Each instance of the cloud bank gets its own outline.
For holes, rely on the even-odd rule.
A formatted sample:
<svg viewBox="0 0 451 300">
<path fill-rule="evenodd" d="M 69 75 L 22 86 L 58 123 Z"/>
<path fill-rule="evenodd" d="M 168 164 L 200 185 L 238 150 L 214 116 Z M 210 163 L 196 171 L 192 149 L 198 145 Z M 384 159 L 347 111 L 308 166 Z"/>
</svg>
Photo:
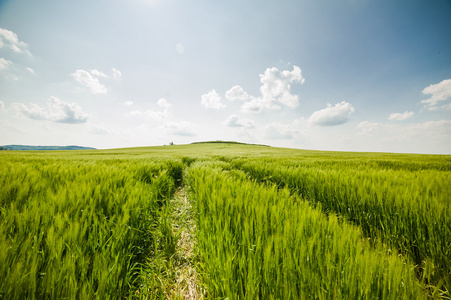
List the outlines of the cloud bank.
<svg viewBox="0 0 451 300">
<path fill-rule="evenodd" d="M 53 122 L 61 123 L 74 124 L 78 124 L 87 122 L 89 115 L 83 113 L 81 108 L 77 103 L 66 102 L 62 101 L 56 97 L 50 97 L 47 102 L 45 107 L 41 107 L 31 102 L 29 105 L 22 103 L 13 103 L 12 105 L 13 109 L 19 112 L 25 116 L 31 119 L 40 120 L 45 120 Z"/>
<path fill-rule="evenodd" d="M 259 75 L 261 84 L 260 91 L 261 95 L 257 97 L 247 94 L 241 86 L 235 85 L 226 92 L 225 97 L 231 101 L 239 100 L 244 102 L 241 107 L 241 112 L 252 113 L 259 113 L 266 109 L 271 110 L 282 109 L 281 105 L 292 109 L 299 106 L 299 96 L 291 93 L 291 85 L 296 82 L 302 84 L 305 80 L 302 75 L 301 69 L 297 66 L 293 66 L 293 71 L 286 70 L 280 71 L 275 67 L 266 69 L 264 73 Z M 218 109 L 222 109 L 226 107 L 218 93 L 213 88 L 209 93 L 202 95 L 202 99 L 201 104 L 207 108 Z"/>
</svg>

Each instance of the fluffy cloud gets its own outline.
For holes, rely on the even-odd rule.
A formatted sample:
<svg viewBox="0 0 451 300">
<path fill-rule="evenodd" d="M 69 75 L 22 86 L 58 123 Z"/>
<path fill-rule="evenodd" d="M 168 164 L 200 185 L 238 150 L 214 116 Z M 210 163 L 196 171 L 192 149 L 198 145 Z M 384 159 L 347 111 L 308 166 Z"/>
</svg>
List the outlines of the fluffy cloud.
<svg viewBox="0 0 451 300">
<path fill-rule="evenodd" d="M 350 115 L 355 111 L 351 104 L 344 101 L 340 102 L 342 103 L 337 103 L 334 107 L 328 104 L 327 108 L 314 112 L 308 120 L 309 125 L 324 126 L 331 126 L 340 125 L 346 123 L 349 119 Z"/>
<path fill-rule="evenodd" d="M 254 122 L 250 120 L 244 119 L 239 118 L 237 115 L 231 115 L 223 124 L 228 127 L 232 127 L 251 128 L 255 128 L 255 126 Z"/>
<path fill-rule="evenodd" d="M 91 69 L 91 74 L 97 77 L 109 78 L 108 77 L 105 73 L 104 73 L 100 71 L 96 70 L 98 69 L 93 69 L 92 71 Z"/>
<path fill-rule="evenodd" d="M 405 120 L 414 116 L 414 112 L 410 111 L 412 112 L 405 111 L 407 112 L 401 113 L 393 113 L 389 115 L 388 120 L 395 120 L 400 121 Z"/>
<path fill-rule="evenodd" d="M 225 95 L 227 99 L 232 101 L 235 100 L 245 101 L 249 99 L 249 96 L 240 86 L 236 85 L 226 92 L 226 95 Z"/>
<path fill-rule="evenodd" d="M 9 67 L 12 63 L 12 61 L 7 60 L 3 58 L 0 58 L 0 70 L 4 70 L 8 68 L 9 68 Z"/>
<path fill-rule="evenodd" d="M 277 102 L 285 105 L 291 108 L 293 108 L 299 105 L 299 100 L 297 95 L 291 95 L 291 84 L 294 82 L 298 82 L 302 84 L 305 80 L 302 76 L 301 70 L 298 66 L 294 66 L 292 71 L 285 70 L 281 72 L 275 67 L 266 69 L 265 73 L 260 75 L 260 80 L 262 84 L 260 91 L 262 95 L 262 103 L 266 104 L 268 108 L 274 107 Z"/>
<path fill-rule="evenodd" d="M 171 134 L 181 136 L 195 136 L 197 135 L 192 128 L 192 127 L 191 123 L 183 121 L 181 122 L 170 122 L 164 125 L 164 128 Z"/>
<path fill-rule="evenodd" d="M 241 111 L 246 112 L 260 112 L 264 109 L 274 110 L 281 109 L 280 104 L 282 104 L 290 108 L 296 108 L 299 104 L 299 100 L 298 95 L 293 95 L 291 92 L 291 84 L 295 82 L 304 83 L 305 80 L 301 74 L 301 70 L 298 66 L 294 66 L 292 71 L 285 70 L 280 72 L 276 67 L 266 69 L 265 73 L 260 75 L 260 80 L 262 84 L 260 88 L 261 97 L 248 97 L 249 101 L 245 102 L 241 107 Z"/>
<path fill-rule="evenodd" d="M 93 76 L 88 72 L 84 70 L 76 70 L 75 72 L 71 74 L 77 82 L 89 88 L 90 88 L 91 92 L 95 94 L 106 94 L 107 90 L 105 86 L 100 83 L 98 78 Z M 98 70 L 94 70 L 92 71 L 96 71 Z"/>
<path fill-rule="evenodd" d="M 447 109 L 451 109 L 451 104 L 449 101 L 451 98 L 451 79 L 446 79 L 448 80 L 444 80 L 437 84 L 432 84 L 424 89 L 423 89 L 422 93 L 425 95 L 431 95 L 431 97 L 425 100 L 422 100 L 421 103 L 423 103 L 425 108 L 429 110 Z"/>
<path fill-rule="evenodd" d="M 298 66 L 294 66 L 292 71 L 287 70 L 279 71 L 276 67 L 266 69 L 264 73 L 259 75 L 261 84 L 260 90 L 261 96 L 257 97 L 249 95 L 245 92 L 241 86 L 237 85 L 227 91 L 225 97 L 230 101 L 239 100 L 244 102 L 241 107 L 241 111 L 244 112 L 258 113 L 265 109 L 272 110 L 281 109 L 280 104 L 292 109 L 299 105 L 299 99 L 298 95 L 293 95 L 291 91 L 291 85 L 296 82 L 302 84 L 305 80 L 302 75 L 301 70 Z M 202 104 L 206 107 L 217 109 L 221 109 L 225 107 L 216 91 L 212 90 L 207 94 L 202 95 Z"/>
<path fill-rule="evenodd" d="M 162 108 L 167 109 L 168 109 L 173 105 L 169 103 L 165 100 L 167 99 L 162 98 L 158 100 L 157 105 Z"/>
<path fill-rule="evenodd" d="M 224 103 L 221 102 L 221 98 L 217 92 L 214 89 L 209 92 L 210 93 L 204 94 L 202 95 L 201 99 L 202 99 L 201 103 L 204 107 L 209 108 L 220 110 L 226 107 Z"/>
<path fill-rule="evenodd" d="M 17 53 L 23 53 L 28 55 L 32 55 L 31 54 L 28 50 L 28 46 L 25 42 L 19 41 L 17 34 L 11 31 L 1 28 L 0 29 L 0 48 L 7 47 Z"/>
<path fill-rule="evenodd" d="M 41 120 L 46 120 L 54 122 L 63 123 L 74 124 L 85 123 L 90 115 L 83 113 L 81 108 L 78 104 L 69 102 L 65 102 L 55 97 L 50 97 L 47 102 L 46 107 L 41 107 L 33 103 L 28 105 L 21 103 L 13 103 L 12 106 L 15 110 L 32 119 Z"/>
<path fill-rule="evenodd" d="M 126 101 L 123 103 L 127 106 L 132 106 L 133 105 L 133 101 Z"/>
</svg>

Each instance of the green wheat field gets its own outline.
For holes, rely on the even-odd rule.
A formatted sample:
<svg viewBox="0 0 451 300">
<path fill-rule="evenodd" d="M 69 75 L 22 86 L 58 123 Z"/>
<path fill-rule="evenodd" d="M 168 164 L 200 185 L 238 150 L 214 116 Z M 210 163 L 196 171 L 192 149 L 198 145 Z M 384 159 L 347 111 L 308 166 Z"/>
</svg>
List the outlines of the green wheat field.
<svg viewBox="0 0 451 300">
<path fill-rule="evenodd" d="M 225 142 L 104 150 L 62 151 L 0 151 L 0 299 L 428 299 L 451 299 L 451 155 L 432 155 L 309 151 Z"/>
</svg>

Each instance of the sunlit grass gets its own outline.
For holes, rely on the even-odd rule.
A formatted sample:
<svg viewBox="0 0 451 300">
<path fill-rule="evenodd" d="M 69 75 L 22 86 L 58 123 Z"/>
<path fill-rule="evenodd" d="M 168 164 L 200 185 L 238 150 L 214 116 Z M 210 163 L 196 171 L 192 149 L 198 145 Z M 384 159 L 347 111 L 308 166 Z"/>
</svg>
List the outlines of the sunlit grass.
<svg viewBox="0 0 451 300">
<path fill-rule="evenodd" d="M 204 144 L 87 151 L 0 152 L 0 299 L 45 298 L 96 299 L 115 298 L 164 299 L 180 294 L 173 290 L 179 277 L 182 232 L 173 229 L 185 218 L 174 219 L 174 215 L 180 208 L 176 201 L 168 201 L 177 189 L 187 188 L 192 202 L 197 242 L 194 247 L 183 246 L 193 252 L 187 269 L 196 267 L 200 278 L 195 289 L 208 298 L 250 299 L 355 298 L 385 299 L 437 297 L 449 297 L 451 261 L 450 189 L 451 156 L 307 151 L 240 144 L 216 143 Z"/>
<path fill-rule="evenodd" d="M 311 208 L 309 204 L 296 196 L 292 196 L 287 188 L 280 190 L 274 185 L 268 186 L 247 180 L 244 174 L 226 172 L 208 165 L 198 164 L 190 170 L 190 182 L 198 219 L 198 235 L 199 253 L 203 261 L 200 267 L 200 271 L 208 287 L 209 296 L 213 298 L 246 299 L 300 299 L 322 298 L 345 299 L 413 299 L 425 296 L 413 271 L 413 266 L 381 245 L 368 242 L 357 228 L 332 215 L 327 217 L 320 210 Z"/>
</svg>

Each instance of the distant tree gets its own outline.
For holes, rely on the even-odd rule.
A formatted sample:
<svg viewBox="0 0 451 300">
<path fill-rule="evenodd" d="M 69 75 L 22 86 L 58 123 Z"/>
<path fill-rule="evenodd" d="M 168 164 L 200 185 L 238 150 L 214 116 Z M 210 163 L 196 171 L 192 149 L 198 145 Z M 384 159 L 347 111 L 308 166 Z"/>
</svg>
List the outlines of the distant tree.
<svg viewBox="0 0 451 300">
<path fill-rule="evenodd" d="M 171 146 L 175 144 L 171 141 L 169 144 Z"/>
</svg>

